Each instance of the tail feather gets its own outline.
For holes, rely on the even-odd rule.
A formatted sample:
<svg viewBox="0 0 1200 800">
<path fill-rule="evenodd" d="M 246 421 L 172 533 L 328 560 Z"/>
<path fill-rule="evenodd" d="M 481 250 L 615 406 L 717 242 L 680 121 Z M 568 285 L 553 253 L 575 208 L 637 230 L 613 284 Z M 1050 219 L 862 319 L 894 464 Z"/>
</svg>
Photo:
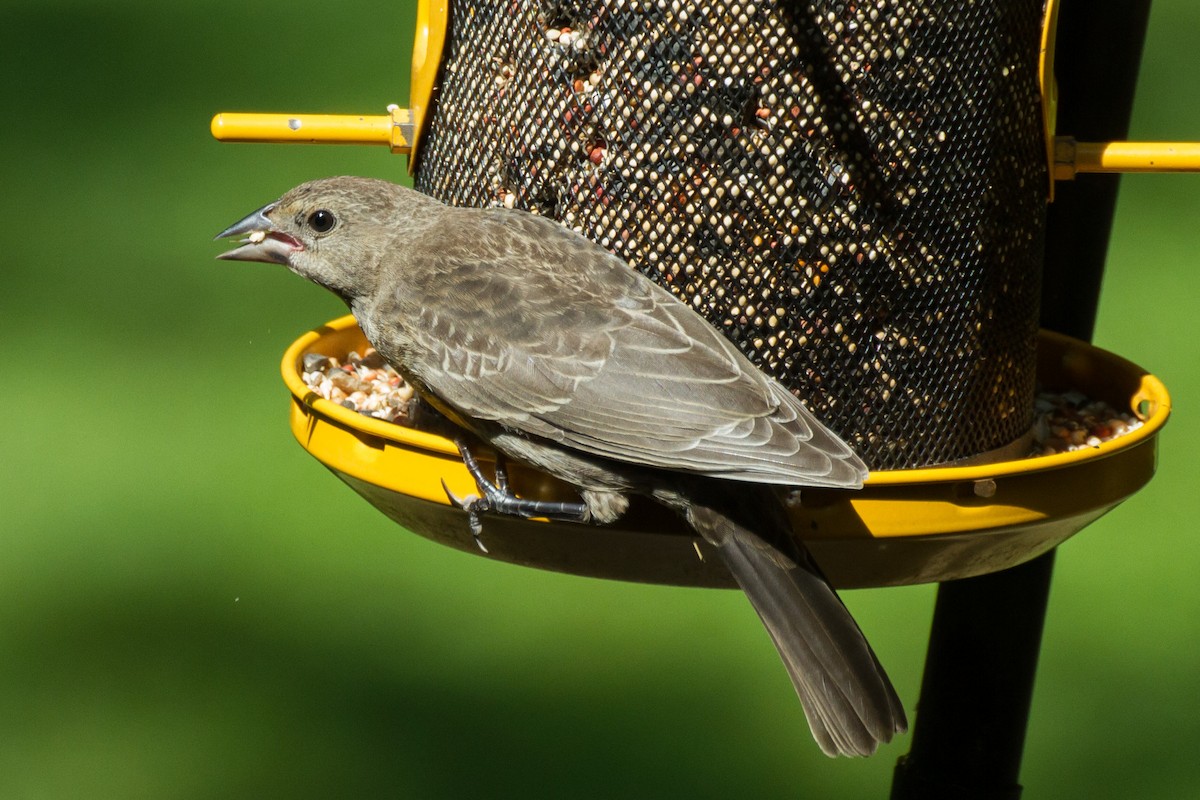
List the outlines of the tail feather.
<svg viewBox="0 0 1200 800">
<path fill-rule="evenodd" d="M 687 514 L 696 531 L 713 543 L 770 634 L 800 698 L 814 737 L 826 755 L 866 756 L 907 728 L 904 710 L 888 678 L 854 619 L 805 552 L 785 554 L 720 510 L 692 505 Z"/>
</svg>

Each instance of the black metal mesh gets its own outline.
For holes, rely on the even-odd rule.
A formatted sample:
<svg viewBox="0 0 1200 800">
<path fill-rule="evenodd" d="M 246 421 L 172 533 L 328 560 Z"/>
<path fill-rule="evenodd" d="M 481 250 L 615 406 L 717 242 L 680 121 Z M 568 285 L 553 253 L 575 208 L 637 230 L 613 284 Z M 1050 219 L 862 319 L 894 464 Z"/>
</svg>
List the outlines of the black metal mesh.
<svg viewBox="0 0 1200 800">
<path fill-rule="evenodd" d="M 723 331 L 755 362 L 796 391 L 815 413 L 850 442 L 874 470 L 923 466 L 975 456 L 1017 441 L 1030 429 L 1046 179 L 1036 67 L 1042 6 L 1040 0 L 887 0 L 815 2 L 653 0 L 546 2 L 521 0 L 453 0 L 439 92 L 417 164 L 417 187 L 459 206 L 510 205 L 558 219 L 613 251 L 681 297 Z"/>
</svg>

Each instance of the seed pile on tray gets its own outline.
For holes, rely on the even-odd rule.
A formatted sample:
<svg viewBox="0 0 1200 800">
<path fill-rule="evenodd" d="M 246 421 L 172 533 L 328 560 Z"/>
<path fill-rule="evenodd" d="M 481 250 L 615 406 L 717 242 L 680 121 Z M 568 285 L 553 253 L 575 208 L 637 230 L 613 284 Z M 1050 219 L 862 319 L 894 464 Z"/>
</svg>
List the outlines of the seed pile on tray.
<svg viewBox="0 0 1200 800">
<path fill-rule="evenodd" d="M 406 424 L 410 402 L 413 397 L 413 390 L 392 367 L 387 364 L 373 348 L 367 348 L 363 355 L 352 350 L 343 361 L 317 354 L 304 355 L 302 377 L 306 384 L 321 397 L 368 416 L 399 424 Z"/>
<path fill-rule="evenodd" d="M 1078 391 L 1059 393 L 1039 391 L 1035 400 L 1034 443 L 1033 456 L 1049 455 L 1094 447 L 1141 427 L 1143 423 L 1129 412 L 1119 412 L 1105 402 L 1090 399 Z"/>
<path fill-rule="evenodd" d="M 408 410 L 414 391 L 393 368 L 385 362 L 374 349 L 368 347 L 362 355 L 352 350 L 343 361 L 316 353 L 304 356 L 302 377 L 306 384 L 321 397 L 368 416 L 403 425 L 409 425 Z M 1041 456 L 1093 447 L 1141 427 L 1142 422 L 1129 412 L 1121 412 L 1104 402 L 1093 400 L 1076 391 L 1057 393 L 1042 390 L 1038 393 L 1034 406 L 1034 431 L 1032 456 Z"/>
</svg>

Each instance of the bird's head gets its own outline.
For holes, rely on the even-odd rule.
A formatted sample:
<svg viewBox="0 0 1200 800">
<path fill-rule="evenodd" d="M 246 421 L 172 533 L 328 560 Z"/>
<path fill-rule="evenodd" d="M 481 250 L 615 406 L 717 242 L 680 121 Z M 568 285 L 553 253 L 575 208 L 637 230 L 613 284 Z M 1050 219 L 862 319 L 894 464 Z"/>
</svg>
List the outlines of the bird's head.
<svg viewBox="0 0 1200 800">
<path fill-rule="evenodd" d="M 214 238 L 220 239 L 241 236 L 239 246 L 218 256 L 226 260 L 254 261 L 283 264 L 294 272 L 330 290 L 348 302 L 368 295 L 374 290 L 381 256 L 412 217 L 417 205 L 437 202 L 411 190 L 380 180 L 352 177 L 335 177 L 304 183 L 225 229 Z"/>
</svg>

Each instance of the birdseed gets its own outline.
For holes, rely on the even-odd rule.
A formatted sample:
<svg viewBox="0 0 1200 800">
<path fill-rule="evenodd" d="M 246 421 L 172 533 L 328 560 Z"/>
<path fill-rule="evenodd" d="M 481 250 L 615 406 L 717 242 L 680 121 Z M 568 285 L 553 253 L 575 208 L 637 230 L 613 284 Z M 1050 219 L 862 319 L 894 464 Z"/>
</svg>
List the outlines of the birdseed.
<svg viewBox="0 0 1200 800">
<path fill-rule="evenodd" d="M 1040 456 L 1098 447 L 1102 444 L 1141 427 L 1144 423 L 1131 413 L 1118 411 L 1107 403 L 1089 398 L 1077 391 L 1055 393 L 1042 390 L 1037 393 L 1034 406 L 1034 450 L 1031 455 Z"/>
<path fill-rule="evenodd" d="M 364 415 L 402 425 L 408 424 L 410 404 L 414 396 L 412 388 L 373 348 L 367 348 L 363 354 L 351 350 L 344 360 L 313 353 L 306 354 L 303 359 L 302 377 L 306 385 L 323 398 Z"/>
</svg>

